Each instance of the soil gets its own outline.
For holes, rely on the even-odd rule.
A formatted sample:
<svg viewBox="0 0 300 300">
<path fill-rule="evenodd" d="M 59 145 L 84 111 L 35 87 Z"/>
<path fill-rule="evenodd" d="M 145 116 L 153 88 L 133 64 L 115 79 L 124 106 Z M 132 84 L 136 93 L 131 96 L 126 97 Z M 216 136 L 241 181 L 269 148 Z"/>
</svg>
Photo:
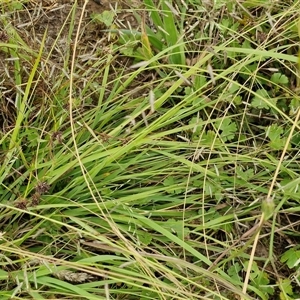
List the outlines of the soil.
<svg viewBox="0 0 300 300">
<path fill-rule="evenodd" d="M 71 58 L 73 54 L 74 47 L 76 47 L 76 62 L 78 66 L 77 77 L 83 79 L 83 74 L 91 63 L 104 57 L 109 53 L 111 45 L 114 41 L 111 37 L 105 25 L 98 22 L 93 21 L 93 17 L 106 11 L 113 11 L 115 15 L 114 28 L 123 29 L 140 30 L 140 24 L 133 15 L 132 10 L 141 15 L 142 11 L 141 3 L 137 0 L 124 2 L 119 1 L 97 0 L 77 0 L 24 0 L 21 8 L 9 7 L 3 7 L 7 17 L 4 21 L 0 21 L 0 42 L 16 44 L 16 40 L 20 40 L 21 48 L 15 54 L 8 48 L 2 47 L 0 51 L 0 80 L 1 86 L 0 95 L 3 100 L 0 105 L 0 125 L 5 133 L 14 126 L 16 99 L 16 70 L 15 59 L 20 61 L 21 84 L 20 89 L 24 90 L 37 55 L 42 47 L 43 51 L 41 66 L 43 80 L 40 73 L 39 82 L 35 87 L 34 98 L 49 97 L 56 83 L 56 78 L 64 72 L 68 78 Z M 125 66 L 127 62 L 122 56 L 114 58 L 114 64 Z M 75 37 L 79 26 L 79 39 L 75 46 Z M 45 43 L 43 40 L 45 35 Z"/>
</svg>

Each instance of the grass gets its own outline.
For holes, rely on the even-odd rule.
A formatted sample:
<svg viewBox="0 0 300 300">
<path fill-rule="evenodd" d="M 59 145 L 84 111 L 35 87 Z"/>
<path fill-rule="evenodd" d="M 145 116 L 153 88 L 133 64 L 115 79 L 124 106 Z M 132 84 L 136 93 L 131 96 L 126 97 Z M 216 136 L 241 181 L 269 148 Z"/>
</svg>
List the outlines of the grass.
<svg viewBox="0 0 300 300">
<path fill-rule="evenodd" d="M 0 247 L 0 299 L 295 299 L 299 298 L 299 137 L 299 89 L 298 24 L 300 1 L 215 1 L 213 5 L 207 3 L 171 1 L 159 2 L 149 0 L 98 6 L 86 1 L 72 4 L 9 0 L 2 3 L 0 24 L 1 88 Z"/>
</svg>

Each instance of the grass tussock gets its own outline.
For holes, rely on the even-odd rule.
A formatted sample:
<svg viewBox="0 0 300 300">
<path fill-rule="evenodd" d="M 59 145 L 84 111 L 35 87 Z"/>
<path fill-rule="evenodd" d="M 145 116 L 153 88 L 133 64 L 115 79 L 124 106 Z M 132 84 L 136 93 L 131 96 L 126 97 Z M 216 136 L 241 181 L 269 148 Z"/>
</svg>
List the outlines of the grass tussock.
<svg viewBox="0 0 300 300">
<path fill-rule="evenodd" d="M 65 1 L 6 0 L 1 3 L 0 30 L 0 151 L 0 211 L 0 299 L 163 299 L 295 299 L 299 298 L 299 130 L 299 1 L 201 1 L 133 1 L 129 2 Z"/>
</svg>

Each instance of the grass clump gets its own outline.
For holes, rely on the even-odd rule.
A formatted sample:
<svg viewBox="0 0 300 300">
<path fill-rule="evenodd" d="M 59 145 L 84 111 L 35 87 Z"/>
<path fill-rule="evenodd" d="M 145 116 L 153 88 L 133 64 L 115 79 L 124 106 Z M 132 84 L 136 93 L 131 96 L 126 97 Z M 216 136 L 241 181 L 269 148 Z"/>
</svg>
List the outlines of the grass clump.
<svg viewBox="0 0 300 300">
<path fill-rule="evenodd" d="M 1 92 L 0 245 L 1 252 L 0 299 L 297 299 L 299 290 L 298 207 L 299 102 L 298 89 L 298 21 L 299 1 L 281 3 L 272 1 L 218 1 L 207 3 L 171 1 L 157 2 L 152 0 L 95 4 L 92 0 L 67 3 L 61 0 L 36 2 L 11 0 L 3 2 L 0 28 Z"/>
</svg>

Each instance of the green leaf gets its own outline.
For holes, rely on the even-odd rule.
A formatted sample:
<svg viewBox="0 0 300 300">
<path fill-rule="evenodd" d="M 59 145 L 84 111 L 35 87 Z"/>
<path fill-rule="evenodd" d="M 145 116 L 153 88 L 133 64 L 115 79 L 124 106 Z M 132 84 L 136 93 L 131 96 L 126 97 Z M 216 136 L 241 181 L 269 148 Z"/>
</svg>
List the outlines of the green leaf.
<svg viewBox="0 0 300 300">
<path fill-rule="evenodd" d="M 241 282 L 241 278 L 239 274 L 242 269 L 241 265 L 237 263 L 234 263 L 228 270 L 228 275 L 236 281 L 239 282 Z"/>
<path fill-rule="evenodd" d="M 222 131 L 220 135 L 221 135 L 221 138 L 225 141 L 229 141 L 233 139 L 234 139 L 235 136 L 237 131 L 237 127 L 235 122 L 233 122 L 228 118 L 217 121 L 216 124 L 217 128 Z"/>
<path fill-rule="evenodd" d="M 228 92 L 231 94 L 234 94 L 242 88 L 240 86 L 237 82 L 233 81 L 230 85 L 229 90 L 228 88 Z"/>
<path fill-rule="evenodd" d="M 231 103 L 233 100 L 233 103 L 236 107 L 237 106 L 241 105 L 243 100 L 241 96 L 239 95 L 235 96 L 233 96 L 233 99 L 232 101 L 229 97 L 228 101 L 229 99 Z"/>
<path fill-rule="evenodd" d="M 169 176 L 164 180 L 163 185 L 167 187 L 174 185 L 174 181 L 175 183 L 174 178 L 173 176 Z"/>
<path fill-rule="evenodd" d="M 227 33 L 229 28 L 230 28 L 232 21 L 231 23 L 231 19 L 227 18 L 223 18 L 222 20 L 221 18 L 220 27 L 220 31 L 224 34 L 226 34 Z"/>
<path fill-rule="evenodd" d="M 205 190 L 205 194 L 210 196 L 211 197 L 212 197 L 216 194 L 214 193 L 220 192 L 220 188 L 216 182 L 212 182 L 208 181 L 205 184 L 204 188 Z"/>
<path fill-rule="evenodd" d="M 228 50 L 226 51 L 227 55 L 227 58 L 230 59 L 234 60 L 239 54 L 239 53 L 233 50 Z M 241 46 L 238 41 L 232 41 L 234 42 L 230 43 L 230 48 L 233 49 L 239 49 Z"/>
<path fill-rule="evenodd" d="M 276 141 L 281 139 L 281 136 L 283 132 L 283 128 L 282 127 L 277 125 L 278 124 L 273 124 L 267 128 L 267 130 L 266 134 L 268 138 L 272 141 Z"/>
<path fill-rule="evenodd" d="M 179 194 L 183 191 L 182 188 L 180 188 L 178 184 L 175 180 L 173 176 L 169 176 L 164 180 L 163 185 L 166 187 L 168 187 L 167 192 L 171 194 Z"/>
<path fill-rule="evenodd" d="M 290 103 L 289 106 L 289 110 L 290 108 L 289 114 L 290 116 L 295 114 L 300 106 L 300 100 L 297 98 L 293 98 Z"/>
<path fill-rule="evenodd" d="M 291 280 L 287 278 L 283 279 L 279 279 L 279 287 L 283 296 L 289 295 L 291 296 L 293 295 L 293 291 L 292 287 Z M 281 299 L 286 299 L 286 297 L 282 297 L 280 296 Z"/>
<path fill-rule="evenodd" d="M 189 229 L 184 227 L 183 221 L 179 220 L 172 219 L 168 219 L 164 224 L 165 229 L 166 228 L 169 228 L 171 232 L 176 233 L 179 238 L 182 239 L 189 234 Z"/>
<path fill-rule="evenodd" d="M 216 138 L 216 135 L 214 131 L 210 130 L 207 131 L 207 132 L 202 135 L 201 141 L 203 144 L 211 146 L 212 145 L 220 144 L 220 142 L 218 138 Z"/>
<path fill-rule="evenodd" d="M 251 266 L 251 274 L 250 272 L 251 283 L 257 288 L 264 294 L 272 294 L 275 292 L 274 291 L 273 287 L 269 285 L 270 279 L 269 281 L 268 275 L 267 273 L 262 271 L 258 266 L 256 262 L 254 261 Z M 247 270 L 248 266 L 248 262 L 245 262 L 244 266 L 244 270 Z"/>
<path fill-rule="evenodd" d="M 252 169 L 245 170 L 241 167 L 237 167 L 239 168 L 236 168 L 236 173 L 238 177 L 245 181 L 247 181 L 253 177 L 254 175 L 254 170 Z"/>
<path fill-rule="evenodd" d="M 148 246 L 151 243 L 152 239 L 152 235 L 146 232 L 143 232 L 143 234 L 139 234 L 138 237 L 139 241 L 144 245 Z"/>
<path fill-rule="evenodd" d="M 284 147 L 286 143 L 286 140 L 284 139 L 279 140 L 275 141 L 277 142 L 271 141 L 269 144 L 270 147 L 275 150 L 282 150 Z"/>
<path fill-rule="evenodd" d="M 246 39 L 245 39 L 242 45 L 242 48 L 249 49 L 253 49 L 253 48 L 250 41 Z"/>
<path fill-rule="evenodd" d="M 115 15 L 116 14 L 112 11 L 108 11 L 106 10 L 99 14 L 92 14 L 92 20 L 98 22 L 105 24 L 108 27 L 110 27 L 113 23 Z"/>
<path fill-rule="evenodd" d="M 196 98 L 193 102 L 193 106 L 196 106 L 203 105 L 204 102 L 205 104 L 205 99 L 203 98 Z"/>
<path fill-rule="evenodd" d="M 197 117 L 193 117 L 189 122 L 189 125 L 193 125 L 194 126 L 192 130 L 193 134 L 194 137 L 194 135 L 199 136 L 200 132 L 202 131 L 203 125 L 199 123 L 202 123 L 202 120 Z"/>
<path fill-rule="evenodd" d="M 127 47 L 129 48 L 121 48 L 120 51 L 123 55 L 128 56 L 130 57 L 134 55 L 134 49 L 131 47 Z"/>
<path fill-rule="evenodd" d="M 283 74 L 279 73 L 274 73 L 271 77 L 271 81 L 276 84 L 280 84 L 284 85 L 288 84 L 289 80 L 288 81 L 288 77 Z"/>
<path fill-rule="evenodd" d="M 266 100 L 267 99 L 269 100 L 270 98 L 268 92 L 264 89 L 260 89 L 256 91 L 257 96 L 256 94 L 252 99 L 251 106 L 260 109 L 269 109 L 270 107 Z"/>
<path fill-rule="evenodd" d="M 266 135 L 271 141 L 269 144 L 272 149 L 277 150 L 281 150 L 284 146 L 286 142 L 286 139 L 281 136 L 283 134 L 284 130 L 282 127 L 276 124 L 273 124 L 267 128 Z"/>
<path fill-rule="evenodd" d="M 195 90 L 201 89 L 202 88 L 207 85 L 207 78 L 202 74 L 198 74 L 200 75 L 196 75 L 194 81 L 194 86 Z"/>
<path fill-rule="evenodd" d="M 299 265 L 300 259 L 300 250 L 294 249 L 296 248 L 292 248 L 288 250 L 282 255 L 282 256 L 280 260 L 282 263 L 286 263 L 289 268 L 291 269 Z"/>
</svg>

